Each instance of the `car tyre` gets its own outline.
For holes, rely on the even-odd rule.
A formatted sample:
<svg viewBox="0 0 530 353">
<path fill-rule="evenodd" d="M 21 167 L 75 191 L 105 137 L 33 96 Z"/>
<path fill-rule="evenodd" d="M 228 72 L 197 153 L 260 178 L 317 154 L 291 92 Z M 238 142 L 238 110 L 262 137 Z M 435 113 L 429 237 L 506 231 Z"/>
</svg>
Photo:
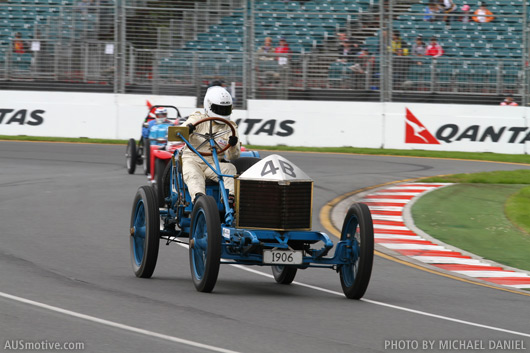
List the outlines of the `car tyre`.
<svg viewBox="0 0 530 353">
<path fill-rule="evenodd" d="M 126 167 L 129 174 L 134 174 L 136 167 L 136 162 L 138 158 L 136 147 L 136 143 L 134 139 L 132 137 L 128 142 L 126 152 Z"/>
<path fill-rule="evenodd" d="M 160 159 L 156 159 L 155 164 L 155 171 L 154 169 L 155 176 L 154 181 L 155 179 L 155 187 L 157 195 L 158 205 L 160 207 L 165 207 L 165 199 L 169 192 L 169 186 L 167 189 L 167 193 L 164 187 L 164 173 L 166 172 L 167 166 L 171 164 L 166 160 Z"/>
<path fill-rule="evenodd" d="M 145 175 L 149 174 L 150 170 L 150 143 L 148 138 L 144 138 L 143 155 L 142 157 L 143 161 L 143 165 L 144 173 Z"/>
<path fill-rule="evenodd" d="M 284 284 L 287 285 L 292 283 L 294 279 L 297 272 L 297 267 L 278 265 L 273 265 L 275 266 L 271 266 L 273 275 L 276 282 L 280 284 Z"/>
<path fill-rule="evenodd" d="M 154 271 L 158 256 L 160 237 L 160 217 L 155 191 L 151 186 L 141 186 L 138 190 L 135 196 L 132 209 L 130 223 L 130 248 L 132 265 L 135 275 L 142 278 L 150 278 Z"/>
<path fill-rule="evenodd" d="M 195 287 L 199 292 L 211 292 L 215 285 L 219 272 L 221 252 L 221 228 L 219 214 L 217 204 L 213 197 L 203 195 L 195 202 L 191 218 L 189 256 L 192 279 Z"/>
<path fill-rule="evenodd" d="M 346 242 L 344 249 L 344 256 L 349 262 L 340 266 L 339 270 L 341 285 L 344 293 L 347 298 L 354 299 L 360 299 L 364 294 L 368 286 L 370 280 L 373 262 L 374 244 L 374 239 L 373 224 L 369 208 L 364 203 L 354 203 L 350 207 L 345 217 L 341 233 L 341 242 Z"/>
</svg>

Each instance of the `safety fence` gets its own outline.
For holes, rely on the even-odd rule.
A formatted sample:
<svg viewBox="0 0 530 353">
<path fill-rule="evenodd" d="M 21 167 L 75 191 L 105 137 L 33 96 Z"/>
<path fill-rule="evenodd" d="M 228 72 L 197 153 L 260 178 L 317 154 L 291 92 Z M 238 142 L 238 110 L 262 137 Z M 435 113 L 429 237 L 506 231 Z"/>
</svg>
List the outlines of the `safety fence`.
<svg viewBox="0 0 530 353">
<path fill-rule="evenodd" d="M 0 5 L 0 90 L 53 90 L 202 96 L 206 88 L 216 81 L 221 82 L 235 95 L 238 106 L 245 107 L 247 99 L 401 101 L 497 104 L 505 95 L 511 95 L 521 104 L 528 103 L 528 54 L 527 3 L 522 1 L 496 0 L 488 1 L 489 15 L 475 16 L 476 4 L 464 12 L 463 2 L 451 13 L 426 14 L 427 0 L 353 0 L 269 1 L 237 0 L 170 1 L 128 0 L 8 0 Z"/>
</svg>

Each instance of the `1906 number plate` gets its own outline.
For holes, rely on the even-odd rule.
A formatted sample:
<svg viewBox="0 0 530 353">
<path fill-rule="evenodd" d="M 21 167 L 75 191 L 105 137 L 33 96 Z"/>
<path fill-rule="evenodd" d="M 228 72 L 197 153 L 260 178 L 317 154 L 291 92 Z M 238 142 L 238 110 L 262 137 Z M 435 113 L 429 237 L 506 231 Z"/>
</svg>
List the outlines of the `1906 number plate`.
<svg viewBox="0 0 530 353">
<path fill-rule="evenodd" d="M 287 250 L 263 250 L 263 263 L 270 264 L 282 264 L 289 265 L 302 264 L 303 260 L 303 251 Z"/>
</svg>

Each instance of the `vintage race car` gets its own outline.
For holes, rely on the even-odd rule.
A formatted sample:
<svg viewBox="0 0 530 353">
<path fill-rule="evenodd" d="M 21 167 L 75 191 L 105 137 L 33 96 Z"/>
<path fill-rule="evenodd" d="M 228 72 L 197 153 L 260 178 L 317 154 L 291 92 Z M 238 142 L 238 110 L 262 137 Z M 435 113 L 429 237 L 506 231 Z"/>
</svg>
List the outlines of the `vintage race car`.
<svg viewBox="0 0 530 353">
<path fill-rule="evenodd" d="M 179 125 L 185 120 L 176 106 L 166 105 L 150 105 L 148 113 L 142 125 L 142 131 L 141 138 L 136 142 L 134 138 L 129 139 L 126 151 L 126 167 L 129 174 L 134 174 L 137 165 L 142 164 L 144 172 L 146 175 L 150 172 L 151 162 L 150 151 L 151 153 L 151 145 L 160 147 L 166 144 L 167 128 L 169 126 Z M 153 112 L 159 107 L 168 108 L 168 118 L 170 122 L 166 124 L 155 124 Z"/>
<path fill-rule="evenodd" d="M 298 270 L 313 267 L 329 268 L 338 272 L 344 295 L 349 298 L 358 299 L 364 295 L 371 276 L 374 246 L 373 224 L 369 208 L 363 203 L 354 203 L 350 206 L 343 223 L 340 240 L 335 246 L 326 233 L 311 230 L 312 214 L 313 181 L 298 167 L 280 155 L 272 155 L 262 160 L 256 157 L 244 157 L 231 161 L 236 167 L 237 175 L 225 175 L 220 172 L 219 157 L 228 147 L 221 149 L 215 139 L 220 136 L 213 133 L 202 135 L 210 147 L 210 152 L 198 152 L 189 142 L 189 131 L 187 127 L 169 127 L 168 132 L 168 141 L 183 142 L 217 174 L 219 182 L 207 184 L 206 193 L 193 202 L 183 181 L 182 168 L 182 149 L 177 149 L 173 152 L 159 187 L 163 195 L 163 207 L 159 208 L 159 198 L 153 186 L 143 186 L 138 189 L 132 206 L 130 222 L 130 248 L 133 271 L 137 277 L 150 278 L 155 268 L 161 239 L 168 244 L 176 242 L 188 244 L 191 276 L 196 289 L 202 292 L 212 292 L 216 283 L 220 265 L 225 263 L 264 266 L 271 266 L 273 275 L 277 283 L 288 284 L 293 281 Z M 236 187 L 235 204 L 233 208 L 228 201 L 228 192 L 224 186 L 224 178 L 234 178 Z M 219 118 L 205 118 L 194 124 L 209 124 L 213 119 L 232 126 L 232 136 L 236 129 L 226 120 Z M 214 165 L 208 163 L 203 155 L 213 155 Z M 327 256 L 333 248 L 333 256 Z"/>
</svg>

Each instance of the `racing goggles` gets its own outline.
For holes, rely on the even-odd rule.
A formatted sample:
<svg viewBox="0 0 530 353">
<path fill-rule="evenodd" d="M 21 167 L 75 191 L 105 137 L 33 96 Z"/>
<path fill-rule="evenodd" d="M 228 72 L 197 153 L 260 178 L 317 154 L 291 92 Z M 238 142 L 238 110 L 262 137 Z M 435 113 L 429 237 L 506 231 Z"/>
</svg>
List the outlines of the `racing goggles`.
<svg viewBox="0 0 530 353">
<path fill-rule="evenodd" d="M 227 116 L 231 115 L 232 111 L 232 105 L 220 105 L 212 103 L 210 107 L 211 111 L 216 114 L 223 116 Z"/>
</svg>

